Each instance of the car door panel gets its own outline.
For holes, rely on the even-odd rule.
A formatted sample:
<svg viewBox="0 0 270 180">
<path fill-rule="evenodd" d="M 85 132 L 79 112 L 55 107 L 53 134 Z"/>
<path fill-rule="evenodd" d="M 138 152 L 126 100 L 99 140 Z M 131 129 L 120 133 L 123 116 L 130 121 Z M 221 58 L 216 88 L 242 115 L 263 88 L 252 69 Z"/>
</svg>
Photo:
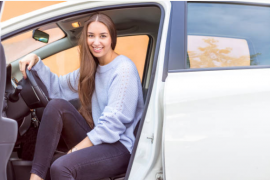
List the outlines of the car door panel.
<svg viewBox="0 0 270 180">
<path fill-rule="evenodd" d="M 224 70 L 169 73 L 165 83 L 164 110 L 164 151 L 165 159 L 166 179 L 214 179 L 268 179 L 270 175 L 269 169 L 270 165 L 270 115 L 269 111 L 270 103 L 270 84 L 269 80 L 270 74 L 270 69 L 244 69 L 240 70 Z"/>
</svg>

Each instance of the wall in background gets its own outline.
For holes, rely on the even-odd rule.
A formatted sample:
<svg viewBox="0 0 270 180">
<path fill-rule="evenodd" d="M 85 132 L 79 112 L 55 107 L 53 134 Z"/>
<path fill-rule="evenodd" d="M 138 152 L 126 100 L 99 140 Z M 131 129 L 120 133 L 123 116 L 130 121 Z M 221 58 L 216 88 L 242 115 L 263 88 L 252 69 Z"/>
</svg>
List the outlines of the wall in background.
<svg viewBox="0 0 270 180">
<path fill-rule="evenodd" d="M 5 21 L 14 17 L 22 15 L 32 11 L 46 7 L 52 5 L 64 2 L 66 1 L 5 1 L 4 4 L 4 8 L 2 14 L 1 22 Z"/>
</svg>

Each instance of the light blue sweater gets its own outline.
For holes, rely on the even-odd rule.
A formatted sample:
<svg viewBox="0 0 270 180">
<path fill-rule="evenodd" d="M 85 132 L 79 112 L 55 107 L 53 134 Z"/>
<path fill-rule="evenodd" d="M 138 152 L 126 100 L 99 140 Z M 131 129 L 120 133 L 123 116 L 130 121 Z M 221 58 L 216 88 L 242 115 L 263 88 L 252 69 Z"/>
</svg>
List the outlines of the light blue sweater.
<svg viewBox="0 0 270 180">
<path fill-rule="evenodd" d="M 130 59 L 122 55 L 118 55 L 113 61 L 106 65 L 102 66 L 98 65 L 95 80 L 95 90 L 92 97 L 92 115 L 95 125 L 94 129 L 87 133 L 87 135 L 93 144 L 96 145 L 103 143 L 113 143 L 119 140 L 131 153 L 135 139 L 133 132 L 138 122 L 141 118 L 144 106 L 141 83 L 136 66 Z M 64 99 L 68 101 L 74 99 L 78 98 L 78 94 L 71 91 L 68 85 L 68 80 L 70 76 L 72 86 L 78 88 L 78 77 L 79 69 L 76 70 L 66 75 L 58 77 L 56 74 L 52 73 L 48 67 L 44 65 L 40 59 L 37 64 L 31 70 L 35 70 L 46 87 L 51 99 L 58 98 Z"/>
</svg>

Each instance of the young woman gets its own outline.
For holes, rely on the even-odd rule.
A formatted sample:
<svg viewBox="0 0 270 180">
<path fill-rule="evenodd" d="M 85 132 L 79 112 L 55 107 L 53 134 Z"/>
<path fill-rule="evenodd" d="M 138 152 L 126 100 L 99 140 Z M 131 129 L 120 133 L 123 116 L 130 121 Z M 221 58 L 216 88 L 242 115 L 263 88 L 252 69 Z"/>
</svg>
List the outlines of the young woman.
<svg viewBox="0 0 270 180">
<path fill-rule="evenodd" d="M 60 77 L 50 72 L 49 68 L 44 65 L 37 55 L 33 54 L 28 55 L 20 61 L 20 69 L 26 79 L 25 67 L 28 63 L 28 69 L 36 71 L 40 78 L 47 88 L 50 100 L 44 111 L 39 129 L 30 180 L 39 180 L 45 178 L 61 135 L 70 150 L 66 154 L 55 161 L 50 168 L 51 179 L 55 180 L 78 179 L 83 180 L 100 179 L 120 174 L 125 173 L 133 146 L 135 139 L 133 132 L 137 123 L 141 117 L 144 106 L 140 79 L 136 67 L 132 61 L 125 56 L 117 54 L 114 50 L 116 43 L 117 36 L 115 26 L 110 18 L 103 14 L 95 13 L 85 24 L 79 41 L 80 57 L 80 69 Z M 78 112 L 68 101 L 79 97 L 81 106 Z"/>
</svg>

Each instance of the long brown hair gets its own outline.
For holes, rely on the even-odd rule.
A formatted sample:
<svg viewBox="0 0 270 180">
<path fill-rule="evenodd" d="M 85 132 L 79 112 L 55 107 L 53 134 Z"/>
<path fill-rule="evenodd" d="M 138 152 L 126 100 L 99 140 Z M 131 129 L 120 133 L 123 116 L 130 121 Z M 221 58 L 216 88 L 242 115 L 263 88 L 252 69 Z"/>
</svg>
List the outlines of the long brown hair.
<svg viewBox="0 0 270 180">
<path fill-rule="evenodd" d="M 71 86 L 70 80 L 68 84 L 71 90 L 78 92 L 81 105 L 79 110 L 80 114 L 84 117 L 87 122 L 92 129 L 94 128 L 94 124 L 92 114 L 92 104 L 91 106 L 92 97 L 95 87 L 95 75 L 97 67 L 99 63 L 98 59 L 92 55 L 87 43 L 87 32 L 89 24 L 93 22 L 100 22 L 104 24 L 108 29 L 111 37 L 111 42 L 112 42 L 111 46 L 114 51 L 116 45 L 117 39 L 117 34 L 115 26 L 111 18 L 104 14 L 98 13 L 94 13 L 84 25 L 78 44 L 79 48 L 80 64 L 80 72 L 79 77 L 78 90 L 74 90 L 76 89 Z"/>
</svg>

